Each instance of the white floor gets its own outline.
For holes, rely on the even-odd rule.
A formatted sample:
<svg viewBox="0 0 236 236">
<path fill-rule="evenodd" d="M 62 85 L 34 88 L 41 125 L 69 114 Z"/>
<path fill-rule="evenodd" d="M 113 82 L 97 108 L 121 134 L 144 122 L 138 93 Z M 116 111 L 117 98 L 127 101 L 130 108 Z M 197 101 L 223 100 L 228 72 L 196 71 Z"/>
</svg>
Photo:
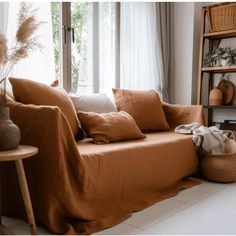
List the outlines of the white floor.
<svg viewBox="0 0 236 236">
<path fill-rule="evenodd" d="M 203 181 L 202 184 L 180 192 L 177 196 L 158 203 L 142 211 L 133 214 L 133 216 L 124 222 L 114 227 L 97 233 L 98 234 L 107 234 L 114 235 L 127 234 L 145 235 L 160 234 L 179 234 L 183 235 L 188 234 L 236 234 L 236 182 L 231 184 L 220 184 Z M 29 226 L 24 221 L 2 217 L 3 223 L 10 228 L 16 234 L 30 234 Z M 38 226 L 38 234 L 50 234 L 44 229 Z"/>
</svg>

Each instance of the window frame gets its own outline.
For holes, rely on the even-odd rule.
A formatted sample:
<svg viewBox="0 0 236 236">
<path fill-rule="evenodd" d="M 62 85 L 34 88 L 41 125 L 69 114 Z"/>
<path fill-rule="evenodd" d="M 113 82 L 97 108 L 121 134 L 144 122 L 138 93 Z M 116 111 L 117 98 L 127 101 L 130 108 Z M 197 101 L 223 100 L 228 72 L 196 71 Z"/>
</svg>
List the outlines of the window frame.
<svg viewBox="0 0 236 236">
<path fill-rule="evenodd" d="M 62 25 L 60 34 L 61 36 L 61 50 L 60 58 L 61 58 L 60 62 L 61 74 L 62 78 L 61 79 L 61 83 L 63 87 L 67 92 L 71 92 L 72 84 L 72 77 L 71 68 L 72 64 L 71 59 L 72 54 L 71 47 L 72 40 L 71 33 L 71 2 L 62 2 L 60 11 L 61 13 L 61 20 L 60 25 Z M 93 93 L 99 93 L 100 87 L 100 74 L 99 67 L 100 69 L 99 60 L 99 2 L 93 2 L 93 46 L 93 67 L 92 71 L 93 75 Z M 115 5 L 115 87 L 120 87 L 120 3 L 116 2 Z"/>
<path fill-rule="evenodd" d="M 61 7 L 61 23 L 62 27 L 60 27 L 61 29 L 61 34 L 60 32 L 61 38 L 61 64 L 61 68 L 62 68 L 61 72 L 62 77 L 61 80 L 63 88 L 68 92 L 72 91 L 71 90 L 71 35 L 69 30 L 71 26 L 71 3 L 69 2 L 62 2 Z"/>
</svg>

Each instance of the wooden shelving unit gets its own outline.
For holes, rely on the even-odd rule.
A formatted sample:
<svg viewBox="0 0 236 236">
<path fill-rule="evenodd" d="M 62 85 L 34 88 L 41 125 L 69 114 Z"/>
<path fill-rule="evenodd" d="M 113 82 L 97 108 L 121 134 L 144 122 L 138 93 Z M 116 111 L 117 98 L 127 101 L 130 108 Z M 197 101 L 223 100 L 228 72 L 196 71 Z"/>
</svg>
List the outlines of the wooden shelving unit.
<svg viewBox="0 0 236 236">
<path fill-rule="evenodd" d="M 236 65 L 232 65 L 234 66 L 217 67 L 202 67 L 201 70 L 202 72 L 217 73 L 232 73 L 236 72 Z"/>
<path fill-rule="evenodd" d="M 229 30 L 227 31 L 214 32 L 208 33 L 204 33 L 203 36 L 205 38 L 213 40 L 219 39 L 226 38 L 236 37 L 236 30 Z"/>
<path fill-rule="evenodd" d="M 236 109 L 236 105 L 225 105 L 217 106 L 205 105 L 202 107 L 209 109 Z"/>
<path fill-rule="evenodd" d="M 203 7 L 202 10 L 201 24 L 200 37 L 200 44 L 199 59 L 198 78 L 197 104 L 202 104 L 202 88 L 203 78 L 208 80 L 208 97 L 210 91 L 213 87 L 213 84 L 214 74 L 220 73 L 224 74 L 225 73 L 236 73 L 236 65 L 221 67 L 204 67 L 203 63 L 204 51 L 205 44 L 208 39 L 209 45 L 209 46 L 208 50 L 211 51 L 218 47 L 219 44 L 222 39 L 236 37 L 236 29 L 214 32 L 206 32 L 206 24 L 208 24 L 208 20 L 207 13 L 208 7 Z M 214 106 L 204 105 L 205 110 L 206 109 L 208 116 L 208 125 L 212 125 L 213 124 L 212 119 L 212 114 L 214 109 L 235 109 L 236 111 L 236 105 L 230 105 Z M 222 4 L 226 4 L 228 3 L 224 3 Z M 207 74 L 207 76 L 203 75 Z"/>
</svg>

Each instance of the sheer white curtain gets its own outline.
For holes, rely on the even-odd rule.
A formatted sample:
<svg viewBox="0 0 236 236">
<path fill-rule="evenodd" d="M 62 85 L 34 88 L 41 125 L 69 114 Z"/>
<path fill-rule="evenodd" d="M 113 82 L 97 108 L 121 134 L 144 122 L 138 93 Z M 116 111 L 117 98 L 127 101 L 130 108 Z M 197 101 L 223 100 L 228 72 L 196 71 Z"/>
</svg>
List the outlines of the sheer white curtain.
<svg viewBox="0 0 236 236">
<path fill-rule="evenodd" d="M 156 41 L 156 19 L 155 3 L 121 3 L 121 14 L 120 37 L 121 63 L 121 88 L 142 89 L 146 89 L 155 88 L 155 78 L 158 76 L 157 71 L 156 54 L 154 49 Z"/>
<path fill-rule="evenodd" d="M 157 4 L 161 4 L 162 3 L 148 2 L 142 3 L 121 3 L 121 19 L 120 34 L 121 66 L 121 87 L 133 89 L 155 89 L 159 92 L 162 99 L 167 100 L 168 98 L 167 92 L 168 80 L 168 75 L 166 72 L 166 63 L 168 64 L 169 57 L 163 54 L 170 53 L 167 51 L 168 47 L 162 48 L 165 40 L 165 36 L 170 37 L 163 31 L 162 26 L 166 19 L 159 14 L 161 10 Z M 162 31 L 164 35 L 161 35 Z"/>
<path fill-rule="evenodd" d="M 75 32 L 77 33 L 79 23 L 81 26 L 81 31 L 77 35 L 78 39 L 72 46 L 72 61 L 78 62 L 79 68 L 76 72 L 72 70 L 72 83 L 75 83 L 78 92 L 86 94 L 96 92 L 112 94 L 111 88 L 115 86 L 115 13 L 115 3 L 102 2 L 96 3 L 83 3 L 73 2 L 72 5 L 72 18 L 77 5 L 87 4 L 86 12 L 84 11 L 82 20 L 76 18 L 75 23 L 71 26 L 75 28 Z"/>
<path fill-rule="evenodd" d="M 9 3 L 7 2 L 0 2 L 0 33 L 6 34 L 7 30 L 8 16 Z"/>
<path fill-rule="evenodd" d="M 72 60 L 78 61 L 79 66 L 79 70 L 74 74 L 72 70 L 72 82 L 76 83 L 77 91 L 72 92 L 78 92 L 82 94 L 89 94 L 93 92 L 93 36 L 93 7 L 92 3 L 88 3 L 88 6 L 83 16 L 82 23 L 81 33 L 79 34 L 81 38 L 76 40 L 80 41 L 80 49 L 78 50 L 77 42 L 72 44 Z M 82 3 L 72 2 L 72 16 L 77 5 Z M 78 18 L 74 26 L 72 20 L 72 27 L 75 28 L 76 33 L 79 27 L 76 25 L 80 23 Z"/>
<path fill-rule="evenodd" d="M 41 51 L 37 50 L 30 53 L 28 58 L 24 59 L 17 64 L 12 71 L 11 76 L 30 79 L 36 81 L 48 84 L 55 80 L 55 67 L 53 45 L 52 27 L 51 20 L 51 8 L 50 3 L 46 3 L 34 2 L 32 7 L 38 9 L 36 16 L 38 20 L 44 22 L 36 33 L 40 36 L 39 42 L 44 46 Z M 20 3 L 16 2 L 9 2 L 9 14 L 7 32 L 7 37 L 10 47 L 15 45 L 15 35 L 17 28 L 18 23 L 17 19 Z"/>
<path fill-rule="evenodd" d="M 115 87 L 115 3 L 100 2 L 99 5 L 99 68 L 100 77 L 99 86 L 99 92 L 105 93 L 113 95 L 111 89 L 113 87 Z"/>
<path fill-rule="evenodd" d="M 9 2 L 0 2 L 0 33 L 4 34 L 5 36 L 7 32 L 8 20 L 9 6 Z M 7 87 L 6 85 L 7 93 L 10 94 L 11 94 L 11 88 L 8 81 L 7 82 Z M 2 85 L 1 83 L 0 88 Z"/>
</svg>

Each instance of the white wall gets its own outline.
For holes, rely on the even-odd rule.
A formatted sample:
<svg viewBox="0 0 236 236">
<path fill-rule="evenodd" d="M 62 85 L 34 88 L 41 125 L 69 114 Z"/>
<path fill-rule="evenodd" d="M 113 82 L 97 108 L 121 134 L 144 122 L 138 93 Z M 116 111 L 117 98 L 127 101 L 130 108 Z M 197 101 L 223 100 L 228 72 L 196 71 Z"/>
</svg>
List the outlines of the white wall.
<svg viewBox="0 0 236 236">
<path fill-rule="evenodd" d="M 179 2 L 174 3 L 173 19 L 174 27 L 174 32 L 173 39 L 174 43 L 173 44 L 174 68 L 172 68 L 174 71 L 173 78 L 174 88 L 174 92 L 173 99 L 176 104 L 191 104 L 192 96 L 192 72 L 193 68 L 192 64 L 193 52 L 193 37 L 194 33 L 193 29 L 194 21 L 194 2 L 185 2 L 183 3 Z"/>
<path fill-rule="evenodd" d="M 172 53 L 174 58 L 172 67 L 171 80 L 173 84 L 173 88 L 171 92 L 171 102 L 178 104 L 196 104 L 197 92 L 197 87 L 199 56 L 199 50 L 200 30 L 201 18 L 202 6 L 208 5 L 207 3 L 197 2 L 174 2 L 173 5 L 173 21 L 172 19 L 174 34 L 173 32 Z"/>
</svg>

